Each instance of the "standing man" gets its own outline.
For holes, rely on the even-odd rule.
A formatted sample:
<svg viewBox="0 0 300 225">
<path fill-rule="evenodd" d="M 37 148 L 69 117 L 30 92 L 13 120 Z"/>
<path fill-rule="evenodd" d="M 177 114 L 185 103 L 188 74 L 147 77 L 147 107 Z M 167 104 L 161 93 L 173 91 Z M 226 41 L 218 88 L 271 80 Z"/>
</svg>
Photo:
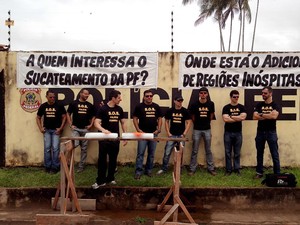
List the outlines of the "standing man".
<svg viewBox="0 0 300 225">
<path fill-rule="evenodd" d="M 232 171 L 240 175 L 240 155 L 243 138 L 242 135 L 242 122 L 247 116 L 244 105 L 238 103 L 239 96 L 239 92 L 236 90 L 232 90 L 230 93 L 230 103 L 224 106 L 222 112 L 223 121 L 225 122 L 224 129 L 224 136 L 225 158 L 226 170 L 225 175 L 231 175 Z M 233 152 L 233 167 L 232 164 L 232 150 Z"/>
<path fill-rule="evenodd" d="M 119 127 L 119 122 L 121 125 L 122 131 L 126 133 L 126 127 L 123 109 L 119 105 L 122 99 L 120 91 L 112 90 L 109 95 L 108 103 L 99 108 L 94 122 L 94 126 L 101 132 L 105 134 L 116 133 L 120 136 Z M 95 182 L 92 186 L 93 189 L 97 189 L 102 186 L 109 184 L 115 185 L 116 183 L 114 175 L 115 173 L 120 145 L 120 140 L 99 140 L 98 170 L 98 175 Z M 128 144 L 125 140 L 124 145 Z M 108 163 L 107 160 L 107 155 L 108 157 Z"/>
<path fill-rule="evenodd" d="M 165 127 L 168 137 L 173 138 L 181 138 L 185 137 L 189 130 L 191 126 L 191 122 L 192 122 L 190 114 L 188 110 L 182 106 L 183 100 L 184 100 L 181 95 L 177 95 L 174 99 L 174 107 L 170 108 L 166 113 L 165 118 Z M 156 173 L 159 175 L 166 172 L 168 168 L 168 165 L 171 154 L 174 147 L 177 143 L 176 141 L 167 141 L 165 147 L 162 166 L 160 170 Z"/>
<path fill-rule="evenodd" d="M 44 161 L 45 171 L 48 173 L 57 173 L 60 169 L 59 153 L 60 151 L 60 141 L 59 139 L 64 127 L 66 120 L 66 111 L 63 105 L 58 105 L 55 99 L 56 97 L 54 92 L 49 89 L 46 93 L 47 102 L 43 103 L 39 108 L 37 114 L 36 121 L 40 131 L 44 136 Z"/>
<path fill-rule="evenodd" d="M 161 132 L 162 120 L 162 116 L 160 106 L 152 101 L 153 99 L 153 94 L 151 90 L 145 90 L 143 97 L 143 102 L 136 106 L 133 115 L 133 123 L 135 127 L 137 132 L 146 133 L 153 133 L 155 137 Z M 143 172 L 143 162 L 145 151 L 148 146 L 148 154 L 144 174 L 152 178 L 152 173 L 154 158 L 157 142 L 150 140 L 139 140 L 137 148 L 136 167 L 135 174 L 134 178 L 139 180 Z"/>
<path fill-rule="evenodd" d="M 210 174 L 214 176 L 217 174 L 214 167 L 212 151 L 211 150 L 211 121 L 215 116 L 215 109 L 214 102 L 210 100 L 208 94 L 208 90 L 205 86 L 199 89 L 199 99 L 196 103 L 191 106 L 191 111 L 192 119 L 194 124 L 193 137 L 192 152 L 191 156 L 190 169 L 189 175 L 194 175 L 197 165 L 197 156 L 199 148 L 200 143 L 200 139 L 203 138 L 205 146 L 206 157 L 207 169 Z"/>
<path fill-rule="evenodd" d="M 95 109 L 93 105 L 89 102 L 87 100 L 89 96 L 89 91 L 84 88 L 80 90 L 79 95 L 79 99 L 76 100 L 71 103 L 68 108 L 67 113 L 67 120 L 70 128 L 71 128 L 73 137 L 84 137 L 86 133 L 90 131 L 93 125 L 95 117 Z M 76 148 L 79 144 L 81 148 L 81 156 L 77 171 L 78 172 L 82 172 L 84 169 L 85 163 L 87 156 L 87 151 L 88 141 L 86 140 L 76 140 L 75 142 L 75 146 Z M 71 117 L 72 114 L 72 119 Z"/>
<path fill-rule="evenodd" d="M 276 120 L 279 114 L 279 108 L 277 104 L 273 102 L 272 97 L 273 90 L 270 86 L 262 88 L 262 97 L 264 101 L 257 104 L 254 110 L 253 117 L 254 120 L 258 120 L 257 131 L 256 138 L 255 138 L 257 153 L 257 159 L 256 174 L 254 178 L 259 179 L 263 177 L 263 160 L 265 144 L 267 142 L 269 147 L 273 162 L 273 168 L 274 174 L 280 174 L 280 164 L 278 148 L 278 140 L 276 128 Z"/>
</svg>

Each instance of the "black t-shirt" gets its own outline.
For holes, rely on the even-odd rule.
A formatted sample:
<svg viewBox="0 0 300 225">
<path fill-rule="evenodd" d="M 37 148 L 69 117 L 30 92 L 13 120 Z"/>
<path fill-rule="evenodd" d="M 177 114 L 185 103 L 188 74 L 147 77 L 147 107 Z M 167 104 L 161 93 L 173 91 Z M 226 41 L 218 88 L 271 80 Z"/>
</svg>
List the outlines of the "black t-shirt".
<svg viewBox="0 0 300 225">
<path fill-rule="evenodd" d="M 186 120 L 192 119 L 191 118 L 189 111 L 185 108 L 183 107 L 180 109 L 175 109 L 174 107 L 169 109 L 168 109 L 165 116 L 165 119 L 170 120 L 170 133 L 173 135 L 182 135 L 185 129 L 185 124 Z"/>
<path fill-rule="evenodd" d="M 39 108 L 37 114 L 38 116 L 43 117 L 43 127 L 47 128 L 45 129 L 50 129 L 55 130 L 55 129 L 60 127 L 62 122 L 62 115 L 66 114 L 66 110 L 65 110 L 64 106 L 60 105 L 55 102 L 54 104 L 50 105 L 49 106 L 48 102 L 44 102 Z"/>
<path fill-rule="evenodd" d="M 136 106 L 134 111 L 133 116 L 138 118 L 139 120 L 139 128 L 144 132 L 148 133 L 152 133 L 156 130 L 157 130 L 158 121 L 157 121 L 159 117 L 162 117 L 161 110 L 158 104 L 154 103 L 147 105 L 143 102 L 141 103 L 140 103 Z"/>
<path fill-rule="evenodd" d="M 210 124 L 211 120 L 211 114 L 215 112 L 215 109 L 214 102 L 210 101 L 208 101 L 205 103 L 201 103 L 198 101 L 191 106 L 190 110 L 192 115 L 194 115 L 195 120 L 194 123 L 194 129 L 197 130 L 207 130 L 211 128 Z"/>
<path fill-rule="evenodd" d="M 224 106 L 222 112 L 222 116 L 223 114 L 227 114 L 230 116 L 238 116 L 242 113 L 246 113 L 245 108 L 243 105 L 239 104 L 235 105 L 228 104 Z M 242 122 L 241 121 L 230 123 L 225 122 L 224 128 L 225 126 L 225 131 L 232 132 L 238 132 L 242 131 Z"/>
<path fill-rule="evenodd" d="M 274 102 L 270 102 L 272 103 L 268 104 L 264 102 L 261 102 L 257 104 L 254 110 L 254 112 L 262 113 L 267 114 L 271 113 L 274 109 L 275 110 L 279 112 L 279 108 L 277 104 Z M 257 130 L 262 131 L 276 131 L 276 119 L 266 119 L 264 120 L 258 120 L 258 123 Z"/>
<path fill-rule="evenodd" d="M 123 109 L 119 106 L 117 105 L 113 107 L 109 107 L 107 104 L 101 107 L 100 107 L 97 113 L 96 118 L 101 119 L 101 125 L 103 128 L 108 130 L 113 133 L 118 133 L 119 135 L 119 124 L 120 120 L 124 118 L 124 114 Z"/>
<path fill-rule="evenodd" d="M 74 100 L 69 106 L 67 111 L 69 114 L 73 114 L 72 119 L 72 124 L 81 129 L 85 128 L 86 126 L 90 125 L 90 121 L 95 115 L 95 110 L 94 106 L 90 103 L 86 101 L 87 102 L 81 102 L 78 100 Z"/>
</svg>

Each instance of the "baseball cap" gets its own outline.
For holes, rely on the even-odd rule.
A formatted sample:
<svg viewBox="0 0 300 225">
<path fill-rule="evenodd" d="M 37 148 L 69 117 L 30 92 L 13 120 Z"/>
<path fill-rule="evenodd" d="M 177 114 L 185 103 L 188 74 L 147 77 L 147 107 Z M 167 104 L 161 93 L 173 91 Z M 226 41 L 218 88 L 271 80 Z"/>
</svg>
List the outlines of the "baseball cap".
<svg viewBox="0 0 300 225">
<path fill-rule="evenodd" d="M 180 95 L 176 95 L 174 98 L 174 100 L 178 101 L 179 100 L 184 100 L 182 96 Z"/>
<path fill-rule="evenodd" d="M 199 92 L 204 91 L 208 92 L 208 89 L 205 87 L 201 87 L 199 90 Z"/>
</svg>

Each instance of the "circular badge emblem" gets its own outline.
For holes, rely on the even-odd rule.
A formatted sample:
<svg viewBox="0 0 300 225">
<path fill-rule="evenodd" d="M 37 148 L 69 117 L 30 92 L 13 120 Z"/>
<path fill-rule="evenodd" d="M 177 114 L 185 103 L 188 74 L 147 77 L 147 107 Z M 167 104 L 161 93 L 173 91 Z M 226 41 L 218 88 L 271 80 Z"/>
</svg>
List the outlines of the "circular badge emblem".
<svg viewBox="0 0 300 225">
<path fill-rule="evenodd" d="M 37 88 L 24 88 L 20 89 L 20 91 L 21 96 L 20 99 L 20 104 L 23 110 L 27 112 L 32 112 L 30 113 L 37 111 L 39 107 L 41 104 L 41 99 L 40 92 L 41 94 L 41 89 Z"/>
</svg>

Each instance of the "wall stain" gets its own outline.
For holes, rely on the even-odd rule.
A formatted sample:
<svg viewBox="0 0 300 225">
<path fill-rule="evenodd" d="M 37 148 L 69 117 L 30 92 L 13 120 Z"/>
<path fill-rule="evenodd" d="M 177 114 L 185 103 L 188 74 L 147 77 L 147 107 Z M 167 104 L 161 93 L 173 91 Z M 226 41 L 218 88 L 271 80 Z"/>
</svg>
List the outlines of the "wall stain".
<svg viewBox="0 0 300 225">
<path fill-rule="evenodd" d="M 12 158 L 10 159 L 8 159 L 10 165 L 15 166 L 22 165 L 26 165 L 28 161 L 28 154 L 25 152 L 24 151 L 15 149 L 16 150 L 13 150 L 12 154 Z"/>
</svg>

